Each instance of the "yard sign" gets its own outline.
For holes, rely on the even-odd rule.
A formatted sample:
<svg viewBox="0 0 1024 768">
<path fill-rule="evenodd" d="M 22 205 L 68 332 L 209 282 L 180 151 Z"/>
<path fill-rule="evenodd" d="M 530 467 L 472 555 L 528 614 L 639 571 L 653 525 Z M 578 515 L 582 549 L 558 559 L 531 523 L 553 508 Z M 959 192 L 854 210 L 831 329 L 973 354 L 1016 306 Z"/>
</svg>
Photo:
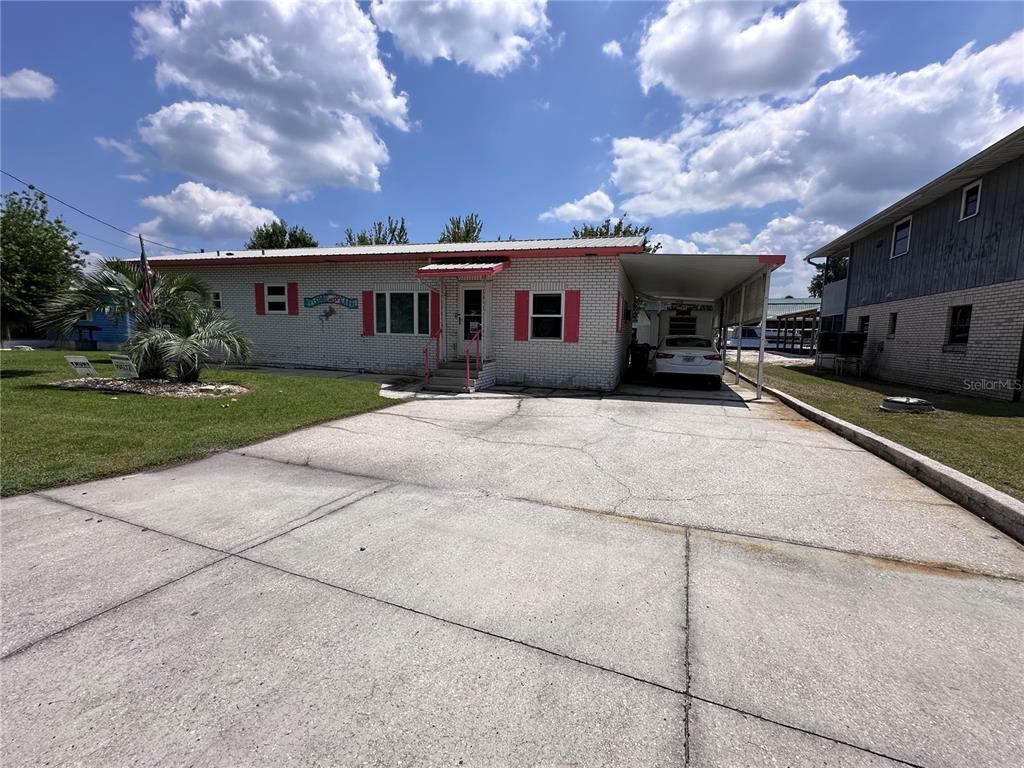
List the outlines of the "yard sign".
<svg viewBox="0 0 1024 768">
<path fill-rule="evenodd" d="M 115 355 L 111 354 L 110 359 L 116 370 L 116 377 L 122 379 L 138 379 L 138 372 L 134 364 L 129 357 L 122 355 Z"/>
<path fill-rule="evenodd" d="M 66 360 L 75 372 L 78 377 L 98 377 L 98 373 L 87 358 L 82 356 L 65 356 Z"/>
</svg>

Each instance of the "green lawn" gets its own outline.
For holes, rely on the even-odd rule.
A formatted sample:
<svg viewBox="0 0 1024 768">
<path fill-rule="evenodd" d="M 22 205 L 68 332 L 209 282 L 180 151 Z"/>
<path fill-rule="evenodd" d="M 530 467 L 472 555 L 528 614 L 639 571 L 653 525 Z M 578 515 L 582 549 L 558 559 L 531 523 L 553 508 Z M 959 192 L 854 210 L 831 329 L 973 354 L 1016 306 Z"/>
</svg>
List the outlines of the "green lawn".
<svg viewBox="0 0 1024 768">
<path fill-rule="evenodd" d="M 999 402 L 921 389 L 867 379 L 835 376 L 806 366 L 791 367 L 765 365 L 765 384 L 847 421 L 867 429 L 941 462 L 1024 501 L 1024 403 Z M 879 409 L 883 396 L 910 395 L 930 400 L 938 410 L 928 414 L 886 413 Z M 757 367 L 743 362 L 742 371 L 753 378 Z"/>
<path fill-rule="evenodd" d="M 128 473 L 148 467 L 194 459 L 218 451 L 235 448 L 302 427 L 382 407 L 395 402 L 379 396 L 377 383 L 211 369 L 202 375 L 205 381 L 238 384 L 251 390 L 232 403 L 228 397 L 182 399 L 133 394 L 60 390 L 50 383 L 74 377 L 61 351 L 0 352 L 0 494 L 5 496 L 85 480 Z M 100 374 L 113 376 L 113 368 L 106 353 L 85 353 Z"/>
</svg>

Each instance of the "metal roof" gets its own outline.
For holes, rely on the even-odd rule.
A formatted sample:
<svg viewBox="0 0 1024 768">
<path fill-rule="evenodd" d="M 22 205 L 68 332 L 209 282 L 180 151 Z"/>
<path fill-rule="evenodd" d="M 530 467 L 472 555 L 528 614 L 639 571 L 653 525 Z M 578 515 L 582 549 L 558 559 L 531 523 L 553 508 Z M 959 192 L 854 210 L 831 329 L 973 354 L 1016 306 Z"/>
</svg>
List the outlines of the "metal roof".
<svg viewBox="0 0 1024 768">
<path fill-rule="evenodd" d="M 803 298 L 769 298 L 768 303 L 768 313 L 767 317 L 771 319 L 783 314 L 819 309 L 821 304 L 821 300 L 813 297 L 805 297 Z"/>
<path fill-rule="evenodd" d="M 394 260 L 459 254 L 490 255 L 522 255 L 526 252 L 579 251 L 583 254 L 591 252 L 633 252 L 643 250 L 644 237 L 578 238 L 484 241 L 468 243 L 430 243 L 259 250 L 212 251 L 186 254 L 165 254 L 149 257 L 149 261 L 155 264 L 167 263 L 171 264 L 213 262 L 224 263 L 235 261 L 251 263 L 266 259 L 278 261 L 357 260 L 364 258 L 371 260 L 383 259 Z"/>
<path fill-rule="evenodd" d="M 638 293 L 653 300 L 716 300 L 751 278 L 763 274 L 765 267 L 774 270 L 784 263 L 786 257 L 778 255 L 673 254 L 659 252 L 654 254 L 644 253 L 622 255 L 621 261 L 631 284 Z"/>
<path fill-rule="evenodd" d="M 868 235 L 875 230 L 895 223 L 913 212 L 955 190 L 963 187 L 1003 165 L 1024 155 L 1024 126 L 985 149 L 936 179 L 848 231 L 843 235 L 806 256 L 805 261 L 828 256 L 844 251 L 854 242 Z"/>
</svg>

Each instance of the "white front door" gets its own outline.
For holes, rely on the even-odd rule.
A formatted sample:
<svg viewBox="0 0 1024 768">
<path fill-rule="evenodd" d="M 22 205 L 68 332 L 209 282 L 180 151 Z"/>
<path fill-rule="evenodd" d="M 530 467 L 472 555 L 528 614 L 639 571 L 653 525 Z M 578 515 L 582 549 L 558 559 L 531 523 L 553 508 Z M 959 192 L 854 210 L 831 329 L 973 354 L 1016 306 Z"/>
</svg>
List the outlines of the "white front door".
<svg viewBox="0 0 1024 768">
<path fill-rule="evenodd" d="M 482 337 L 484 314 L 484 292 L 482 283 L 468 283 L 460 285 L 460 293 L 459 306 L 456 318 L 457 322 L 458 346 L 459 354 L 463 356 L 468 348 L 471 355 L 476 355 L 477 343 L 472 339 L 479 330 L 481 333 L 481 351 L 483 342 Z"/>
</svg>

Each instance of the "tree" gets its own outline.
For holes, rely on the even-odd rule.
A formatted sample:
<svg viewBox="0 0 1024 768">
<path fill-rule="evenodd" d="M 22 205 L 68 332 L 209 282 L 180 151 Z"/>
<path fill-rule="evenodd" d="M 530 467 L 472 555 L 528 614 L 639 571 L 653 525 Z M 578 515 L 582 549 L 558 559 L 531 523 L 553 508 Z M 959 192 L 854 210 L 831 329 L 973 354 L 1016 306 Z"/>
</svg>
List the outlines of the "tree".
<svg viewBox="0 0 1024 768">
<path fill-rule="evenodd" d="M 815 265 L 817 269 L 808 286 L 808 294 L 813 297 L 821 298 L 825 285 L 846 278 L 848 266 L 848 259 L 846 255 L 833 257 L 827 257 L 823 265 Z"/>
<path fill-rule="evenodd" d="M 400 244 L 409 244 L 408 234 L 404 217 L 396 220 L 389 216 L 387 222 L 377 221 L 373 222 L 369 231 L 365 230 L 355 233 L 351 228 L 345 229 L 345 242 L 337 245 L 342 246 L 381 245 Z"/>
<path fill-rule="evenodd" d="M 256 227 L 244 248 L 249 250 L 287 249 L 298 248 L 314 248 L 319 246 L 318 241 L 304 228 L 296 226 L 288 227 L 284 220 L 276 220 Z"/>
<path fill-rule="evenodd" d="M 150 276 L 150 301 L 145 305 L 141 299 L 143 276 L 136 261 L 106 260 L 95 270 L 78 276 L 70 286 L 46 303 L 40 313 L 40 323 L 66 336 L 89 311 L 103 311 L 114 320 L 129 319 L 137 334 L 155 328 L 174 328 L 186 325 L 191 312 L 209 301 L 209 289 L 203 281 L 193 276 L 171 274 L 158 271 Z M 166 366 L 162 357 L 144 349 L 144 354 L 134 360 L 142 378 L 163 378 L 166 374 Z"/>
<path fill-rule="evenodd" d="M 573 227 L 572 238 L 625 237 L 642 237 L 646 239 L 651 230 L 651 225 L 639 225 L 631 223 L 627 223 L 624 218 L 613 220 L 607 217 L 601 225 L 582 224 L 579 228 Z M 645 243 L 646 252 L 653 253 L 660 249 L 661 243 Z"/>
<path fill-rule="evenodd" d="M 477 213 L 471 213 L 463 219 L 462 217 L 451 217 L 437 240 L 441 243 L 454 243 L 479 242 L 484 224 Z"/>
<path fill-rule="evenodd" d="M 211 307 L 197 304 L 179 316 L 175 325 L 166 327 L 149 327 L 134 334 L 124 345 L 124 351 L 135 360 L 154 359 L 159 360 L 164 368 L 174 368 L 177 381 L 186 383 L 197 382 L 204 367 L 215 359 L 240 362 L 248 362 L 252 352 L 252 343 L 237 323 Z"/>
<path fill-rule="evenodd" d="M 8 339 L 12 329 L 31 331 L 40 309 L 47 301 L 67 288 L 81 272 L 84 261 L 77 233 L 68 228 L 61 217 L 50 219 L 46 196 L 39 191 L 10 192 L 4 196 L 0 216 L 0 302 L 3 308 L 3 330 Z"/>
</svg>

